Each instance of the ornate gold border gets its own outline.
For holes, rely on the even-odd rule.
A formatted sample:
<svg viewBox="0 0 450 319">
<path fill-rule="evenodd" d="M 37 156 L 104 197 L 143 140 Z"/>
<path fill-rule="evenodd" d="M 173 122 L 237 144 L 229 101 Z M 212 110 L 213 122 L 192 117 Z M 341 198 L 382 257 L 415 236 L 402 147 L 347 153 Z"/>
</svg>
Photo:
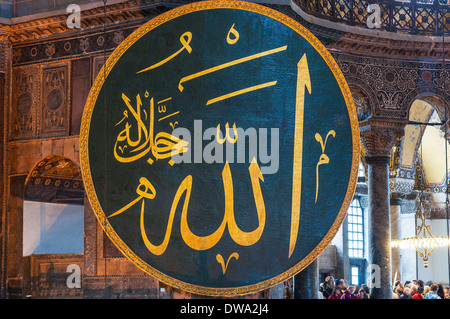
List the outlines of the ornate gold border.
<svg viewBox="0 0 450 319">
<path fill-rule="evenodd" d="M 82 119 L 80 137 L 80 157 L 81 169 L 87 195 L 93 210 L 101 226 L 112 241 L 124 255 L 145 272 L 155 277 L 159 280 L 171 286 L 193 293 L 212 296 L 235 296 L 253 293 L 269 288 L 290 278 L 305 268 L 318 257 L 329 244 L 339 229 L 345 218 L 347 210 L 353 198 L 356 187 L 360 154 L 360 142 L 358 121 L 350 90 L 344 77 L 337 64 L 327 50 L 314 35 L 294 20 L 279 12 L 263 6 L 252 3 L 237 1 L 205 1 L 186 5 L 166 12 L 148 22 L 135 31 L 117 47 L 108 59 L 94 82 L 87 100 Z M 162 24 L 183 15 L 194 12 L 212 9 L 235 9 L 253 12 L 266 16 L 284 24 L 305 38 L 319 53 L 330 68 L 340 87 L 346 103 L 351 125 L 353 146 L 352 155 L 352 166 L 346 194 L 340 210 L 329 231 L 318 245 L 302 260 L 293 267 L 285 272 L 270 279 L 251 285 L 233 288 L 214 288 L 195 285 L 183 282 L 168 276 L 153 268 L 137 256 L 118 236 L 107 220 L 98 200 L 91 176 L 88 153 L 88 141 L 90 122 L 94 106 L 101 88 L 106 78 L 116 63 L 127 49 L 147 33 Z"/>
</svg>

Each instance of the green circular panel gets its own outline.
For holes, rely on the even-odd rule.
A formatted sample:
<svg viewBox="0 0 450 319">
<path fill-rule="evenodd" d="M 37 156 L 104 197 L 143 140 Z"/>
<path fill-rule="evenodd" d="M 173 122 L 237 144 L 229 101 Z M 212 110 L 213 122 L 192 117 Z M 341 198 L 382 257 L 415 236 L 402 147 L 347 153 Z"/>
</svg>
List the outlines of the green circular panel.
<svg viewBox="0 0 450 319">
<path fill-rule="evenodd" d="M 240 295 L 262 290 L 288 279 L 311 263 L 328 245 L 342 223 L 355 190 L 359 159 L 359 131 L 349 89 L 336 63 L 316 38 L 296 22 L 276 11 L 252 3 L 215 1 L 195 3 L 169 11 L 148 22 L 127 38 L 110 56 L 93 85 L 84 111 L 80 141 L 82 173 L 90 203 L 102 227 L 121 252 L 142 269 L 167 284 L 196 293 L 210 295 Z"/>
</svg>

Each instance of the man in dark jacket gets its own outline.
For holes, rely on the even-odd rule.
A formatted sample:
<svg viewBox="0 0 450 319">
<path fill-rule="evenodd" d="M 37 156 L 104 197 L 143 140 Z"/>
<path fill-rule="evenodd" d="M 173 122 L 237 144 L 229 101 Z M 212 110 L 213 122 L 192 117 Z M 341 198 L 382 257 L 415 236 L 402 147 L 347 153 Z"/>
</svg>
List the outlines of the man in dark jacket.
<svg viewBox="0 0 450 319">
<path fill-rule="evenodd" d="M 334 279 L 332 276 L 328 276 L 325 280 L 321 286 L 321 291 L 323 295 L 324 299 L 328 299 L 328 298 L 332 293 L 332 292 L 334 285 Z"/>
<path fill-rule="evenodd" d="M 346 289 L 345 284 L 345 280 L 343 279 L 335 279 L 335 286 L 339 287 L 339 290 L 340 288 L 342 295 Z"/>
</svg>

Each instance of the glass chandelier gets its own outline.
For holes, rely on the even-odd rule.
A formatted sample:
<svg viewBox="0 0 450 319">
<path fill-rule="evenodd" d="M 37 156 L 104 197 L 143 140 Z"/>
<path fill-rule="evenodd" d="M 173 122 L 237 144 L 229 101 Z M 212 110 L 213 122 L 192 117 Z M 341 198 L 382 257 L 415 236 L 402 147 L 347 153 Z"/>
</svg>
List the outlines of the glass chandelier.
<svg viewBox="0 0 450 319">
<path fill-rule="evenodd" d="M 437 237 L 432 234 L 431 229 L 431 225 L 427 225 L 427 220 L 430 216 L 431 212 L 431 207 L 426 200 L 422 191 L 416 200 L 416 218 L 418 218 L 420 223 L 416 228 L 416 235 L 413 237 L 396 240 L 391 241 L 391 248 L 410 249 L 415 249 L 424 262 L 424 267 L 428 268 L 428 261 L 432 251 L 436 248 L 446 246 L 450 244 L 450 238 L 446 237 Z"/>
</svg>

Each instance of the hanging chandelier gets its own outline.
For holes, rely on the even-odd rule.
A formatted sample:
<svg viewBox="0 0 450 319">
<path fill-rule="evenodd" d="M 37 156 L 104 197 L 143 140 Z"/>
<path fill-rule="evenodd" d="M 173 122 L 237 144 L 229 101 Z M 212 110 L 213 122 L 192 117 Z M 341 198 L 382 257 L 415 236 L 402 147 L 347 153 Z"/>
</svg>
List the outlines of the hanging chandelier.
<svg viewBox="0 0 450 319">
<path fill-rule="evenodd" d="M 420 223 L 416 228 L 416 235 L 413 237 L 396 240 L 391 241 L 391 248 L 410 249 L 415 249 L 424 262 L 424 267 L 428 268 L 428 261 L 432 251 L 436 248 L 450 245 L 450 238 L 446 237 L 438 237 L 433 235 L 431 231 L 431 225 L 427 225 L 427 220 L 430 216 L 431 212 L 431 206 L 429 205 L 422 192 L 421 193 L 416 200 L 416 218 L 419 219 Z"/>
</svg>

